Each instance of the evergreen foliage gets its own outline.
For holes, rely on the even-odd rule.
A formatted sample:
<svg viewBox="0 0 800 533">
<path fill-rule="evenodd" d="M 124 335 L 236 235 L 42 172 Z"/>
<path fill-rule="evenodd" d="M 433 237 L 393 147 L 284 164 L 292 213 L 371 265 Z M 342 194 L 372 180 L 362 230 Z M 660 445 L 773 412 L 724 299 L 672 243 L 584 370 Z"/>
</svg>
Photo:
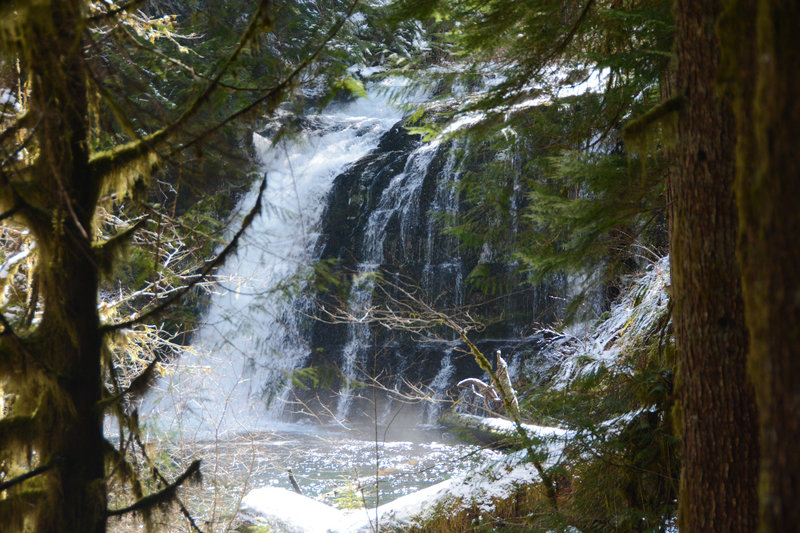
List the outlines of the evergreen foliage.
<svg viewBox="0 0 800 533">
<path fill-rule="evenodd" d="M 545 422 L 574 430 L 555 468 L 566 494 L 558 518 L 562 527 L 570 525 L 581 531 L 662 531 L 674 522 L 679 470 L 679 441 L 673 428 L 675 353 L 671 330 L 671 314 L 665 281 L 664 261 L 652 267 L 649 275 L 635 282 L 605 321 L 596 324 L 594 333 L 585 341 L 560 338 L 553 349 L 555 354 L 569 354 L 562 364 L 567 365 L 552 385 L 532 390 L 525 403 L 529 413 Z"/>
<path fill-rule="evenodd" d="M 433 108 L 467 124 L 450 135 L 466 135 L 470 145 L 460 163 L 464 173 L 460 186 L 466 212 L 458 215 L 453 231 L 468 248 L 488 248 L 537 280 L 562 272 L 593 273 L 585 278 L 593 283 L 610 283 L 637 263 L 643 246 L 665 253 L 664 182 L 666 167 L 661 151 L 631 153 L 623 144 L 622 131 L 627 122 L 645 114 L 660 102 L 660 83 L 668 74 L 672 27 L 669 2 L 582 2 L 400 2 L 400 13 L 436 18 L 433 31 L 439 33 L 449 54 L 443 58 L 445 74 L 434 80 L 441 101 Z M 480 265 L 470 278 L 480 288 L 502 291 L 503 279 L 492 277 L 485 265 Z M 654 143 L 663 146 L 663 135 L 656 135 Z"/>
</svg>

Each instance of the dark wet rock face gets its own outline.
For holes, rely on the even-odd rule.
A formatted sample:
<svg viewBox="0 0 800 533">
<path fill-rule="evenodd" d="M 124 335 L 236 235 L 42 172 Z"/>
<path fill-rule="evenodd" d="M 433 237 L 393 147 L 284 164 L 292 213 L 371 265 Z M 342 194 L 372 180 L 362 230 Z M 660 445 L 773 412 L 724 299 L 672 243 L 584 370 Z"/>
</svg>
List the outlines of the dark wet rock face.
<svg viewBox="0 0 800 533">
<path fill-rule="evenodd" d="M 533 357 L 540 338 L 530 335 L 531 325 L 549 322 L 555 311 L 550 294 L 561 291 L 559 282 L 550 286 L 526 286 L 521 283 L 509 296 L 487 295 L 471 288 L 465 279 L 480 262 L 480 252 L 466 250 L 445 229 L 446 220 L 458 217 L 464 206 L 458 192 L 457 152 L 450 143 L 424 143 L 399 123 L 383 136 L 378 147 L 335 179 L 321 220 L 317 254 L 325 273 L 318 275 L 309 295 L 321 305 L 335 307 L 345 302 L 356 308 L 382 304 L 371 277 L 378 273 L 386 280 L 414 287 L 439 309 L 464 310 L 470 305 L 472 315 L 488 325 L 470 336 L 489 356 L 500 348 L 515 368 L 523 357 Z M 305 367 L 314 369 L 314 379 L 303 381 L 308 387 L 295 387 L 295 392 L 307 405 L 322 401 L 335 416 L 352 417 L 373 408 L 355 399 L 360 396 L 372 397 L 371 389 L 358 385 L 376 379 L 389 388 L 404 388 L 404 383 L 427 384 L 439 395 L 451 390 L 460 379 L 483 374 L 452 331 L 441 329 L 429 332 L 435 339 L 423 340 L 398 328 L 311 321 L 306 329 L 311 355 Z M 485 261 L 481 266 L 500 274 L 513 271 L 510 264 Z M 420 423 L 435 421 L 435 411 L 423 406 Z M 401 299 L 397 291 L 388 293 Z M 357 276 L 361 283 L 351 282 Z"/>
</svg>

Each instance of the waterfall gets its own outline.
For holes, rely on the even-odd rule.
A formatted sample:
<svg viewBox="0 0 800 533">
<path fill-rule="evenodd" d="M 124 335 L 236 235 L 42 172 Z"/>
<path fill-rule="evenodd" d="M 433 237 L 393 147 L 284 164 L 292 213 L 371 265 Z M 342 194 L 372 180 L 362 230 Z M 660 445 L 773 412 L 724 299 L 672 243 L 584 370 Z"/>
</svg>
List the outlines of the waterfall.
<svg viewBox="0 0 800 533">
<path fill-rule="evenodd" d="M 341 372 L 343 376 L 343 383 L 338 395 L 335 413 L 336 418 L 341 421 L 347 418 L 353 398 L 353 385 L 362 377 L 359 372 L 363 370 L 363 361 L 361 357 L 366 347 L 370 345 L 371 337 L 370 329 L 365 324 L 358 322 L 348 323 L 348 339 L 342 352 Z M 353 285 L 347 305 L 356 312 L 366 309 L 371 304 L 374 281 L 367 277 L 356 281 Z M 373 265 L 367 265 L 365 270 L 359 274 L 368 274 L 374 271 Z"/>
<path fill-rule="evenodd" d="M 426 402 L 421 410 L 420 423 L 429 426 L 438 424 L 443 407 L 443 403 L 447 389 L 452 385 L 452 381 L 455 370 L 455 366 L 453 362 L 453 348 L 446 350 L 445 355 L 441 362 L 441 366 L 438 372 L 430 383 L 429 388 L 433 401 Z"/>
<path fill-rule="evenodd" d="M 400 119 L 400 112 L 390 105 L 386 96 L 378 96 L 373 89 L 368 97 L 344 104 L 336 104 L 306 121 L 310 126 L 295 139 L 275 143 L 254 133 L 254 145 L 269 183 L 265 196 L 266 206 L 247 231 L 236 256 L 228 259 L 216 278 L 219 283 L 192 343 L 144 402 L 143 411 L 151 413 L 162 431 L 178 431 L 190 438 L 201 438 L 228 432 L 251 431 L 272 427 L 282 410 L 287 378 L 307 357 L 309 349 L 298 330 L 299 316 L 292 308 L 302 306 L 302 302 L 292 301 L 286 289 L 296 274 L 314 262 L 320 214 L 334 178 L 377 146 L 381 137 Z M 254 190 L 240 202 L 239 211 L 245 213 L 256 200 Z M 238 226 L 235 218 L 231 224 L 231 233 Z"/>
<path fill-rule="evenodd" d="M 422 275 L 422 286 L 427 294 L 436 295 L 446 291 L 441 281 L 446 280 L 451 284 L 446 290 L 452 298 L 446 303 L 456 308 L 461 307 L 464 303 L 465 288 L 464 283 L 464 261 L 458 249 L 457 238 L 442 232 L 442 223 L 434 216 L 428 216 L 426 230 L 425 264 Z M 457 188 L 460 176 L 456 166 L 456 153 L 462 146 L 457 140 L 452 145 L 447 147 L 447 159 L 439 174 L 441 178 L 437 180 L 434 197 L 430 209 L 434 213 L 450 217 L 456 222 L 460 204 Z"/>
<path fill-rule="evenodd" d="M 406 242 L 413 227 L 420 219 L 420 205 L 421 183 L 436 152 L 436 145 L 424 144 L 411 153 L 402 172 L 393 177 L 381 194 L 376 208 L 370 212 L 361 239 L 361 261 L 356 267 L 359 277 L 352 287 L 348 305 L 355 310 L 365 310 L 371 305 L 374 284 L 371 277 L 386 260 L 384 248 L 388 225 L 393 221 L 398 222 L 402 241 Z M 344 383 L 337 400 L 336 417 L 341 420 L 348 417 L 353 398 L 351 383 L 362 381 L 367 370 L 366 365 L 366 350 L 371 346 L 372 336 L 367 325 L 359 323 L 348 324 L 348 339 L 343 351 L 341 371 Z"/>
<path fill-rule="evenodd" d="M 547 320 L 549 291 L 540 287 L 520 286 L 512 295 L 499 297 L 483 295 L 466 284 L 467 275 L 481 262 L 502 273 L 511 267 L 491 251 L 462 249 L 456 237 L 447 233 L 445 224 L 462 216 L 459 159 L 469 147 L 461 141 L 443 138 L 425 143 L 399 123 L 400 113 L 374 94 L 369 98 L 332 106 L 320 115 L 301 119 L 306 126 L 299 138 L 275 144 L 258 134 L 253 139 L 268 179 L 267 206 L 248 231 L 237 256 L 230 259 L 218 275 L 222 289 L 215 295 L 192 344 L 149 402 L 163 422 L 173 420 L 182 430 L 202 433 L 273 428 L 282 413 L 326 414 L 340 422 L 367 412 L 394 421 L 400 406 L 392 406 L 391 395 L 379 399 L 381 406 L 364 403 L 354 409 L 361 396 L 373 402 L 372 391 L 362 386 L 377 378 L 387 388 L 403 388 L 407 383 L 420 384 L 442 397 L 458 380 L 483 374 L 472 357 L 459 349 L 454 332 L 438 331 L 439 339 L 423 342 L 404 332 L 371 327 L 364 320 L 344 324 L 310 320 L 318 301 L 334 304 L 343 300 L 355 311 L 373 306 L 374 274 L 412 280 L 438 307 L 455 309 L 477 305 L 493 322 L 474 342 L 488 353 L 530 351 L 535 342 L 520 334 L 534 319 Z M 338 292 L 344 285 L 318 292 L 315 283 L 299 293 L 287 290 L 293 275 L 321 261 L 349 279 L 349 294 Z M 432 424 L 441 406 L 433 404 L 407 412 L 410 423 Z M 301 387 L 287 385 L 293 376 L 310 377 Z M 242 213 L 255 201 L 255 190 L 239 205 Z M 515 185 L 515 204 L 521 200 Z"/>
<path fill-rule="evenodd" d="M 322 219 L 319 258 L 336 263 L 339 272 L 352 279 L 349 295 L 343 298 L 336 287 L 330 294 L 316 294 L 319 299 L 335 306 L 344 299 L 354 316 L 362 317 L 370 307 L 383 302 L 372 302 L 376 273 L 385 279 L 406 280 L 420 288 L 427 300 L 441 309 L 459 309 L 467 305 L 478 306 L 494 322 L 473 340 L 490 355 L 498 348 L 509 354 L 508 360 L 516 364 L 525 352 L 536 351 L 539 339 L 526 336 L 525 331 L 535 319 L 546 321 L 553 306 L 547 287 L 519 286 L 513 294 L 498 297 L 482 294 L 466 284 L 466 277 L 481 262 L 502 274 L 513 267 L 487 247 L 486 251 L 462 249 L 457 237 L 447 232 L 447 224 L 458 220 L 464 207 L 459 192 L 461 173 L 458 160 L 469 147 L 464 141 L 442 138 L 425 143 L 401 128 L 393 128 L 381 141 L 379 148 L 335 180 Z M 436 330 L 433 339 L 422 340 L 400 329 L 371 326 L 364 320 L 345 324 L 316 323 L 311 325 L 307 340 L 313 353 L 309 365 L 315 369 L 328 368 L 340 379 L 310 391 L 294 390 L 298 398 L 315 412 L 328 413 L 340 422 L 366 416 L 368 421 L 377 413 L 379 424 L 396 420 L 397 410 L 406 409 L 405 423 L 433 424 L 442 405 L 425 403 L 415 408 L 392 405 L 394 394 L 373 394 L 373 389 L 362 385 L 377 380 L 387 389 L 403 389 L 409 383 L 424 387 L 440 400 L 460 379 L 483 375 L 472 356 L 460 349 L 455 332 Z M 514 183 L 514 205 L 522 201 L 519 185 Z"/>
</svg>

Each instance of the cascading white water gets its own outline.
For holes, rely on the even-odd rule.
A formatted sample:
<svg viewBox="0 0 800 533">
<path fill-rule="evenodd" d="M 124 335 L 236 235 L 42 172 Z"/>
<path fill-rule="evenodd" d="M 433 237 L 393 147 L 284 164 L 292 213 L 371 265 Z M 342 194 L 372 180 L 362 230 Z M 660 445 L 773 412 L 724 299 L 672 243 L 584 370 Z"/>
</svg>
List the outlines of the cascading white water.
<svg viewBox="0 0 800 533">
<path fill-rule="evenodd" d="M 363 251 L 362 263 L 378 265 L 385 261 L 383 246 L 386 233 L 386 228 L 393 216 L 399 215 L 401 220 L 401 238 L 406 239 L 405 230 L 408 226 L 419 218 L 418 208 L 421 183 L 430 164 L 436 154 L 438 143 L 429 143 L 422 145 L 411 154 L 402 173 L 394 177 L 383 191 L 377 208 L 371 212 L 366 231 L 363 236 Z"/>
<path fill-rule="evenodd" d="M 452 235 L 443 234 L 441 230 L 441 221 L 432 215 L 427 221 L 425 251 L 425 266 L 423 272 L 422 286 L 428 294 L 435 294 L 434 280 L 445 270 L 447 279 L 454 279 L 455 283 L 450 292 L 453 298 L 452 305 L 456 308 L 462 306 L 465 292 L 463 266 L 459 252 L 457 238 Z M 457 188 L 461 174 L 456 170 L 456 153 L 460 147 L 457 139 L 453 146 L 449 149 L 447 160 L 440 174 L 444 178 L 437 181 L 434 199 L 431 205 L 431 211 L 456 218 L 460 204 Z M 445 255 L 450 256 L 450 261 L 443 262 L 439 259 Z M 455 219 L 450 222 L 455 224 Z"/>
<path fill-rule="evenodd" d="M 446 390 L 450 387 L 455 369 L 453 362 L 453 348 L 449 348 L 441 362 L 441 368 L 429 385 L 429 388 L 434 401 L 425 403 L 421 412 L 420 422 L 424 425 L 432 426 L 438 424 L 443 407 L 443 403 Z"/>
<path fill-rule="evenodd" d="M 376 209 L 371 212 L 362 239 L 363 258 L 357 268 L 364 281 L 353 284 L 348 304 L 355 310 L 368 308 L 371 302 L 374 285 L 369 275 L 375 272 L 384 261 L 384 240 L 387 234 L 386 228 L 394 216 L 400 216 L 401 239 L 405 236 L 404 229 L 419 217 L 419 196 L 421 192 L 421 184 L 438 148 L 439 143 L 428 143 L 420 146 L 409 156 L 403 172 L 393 177 L 382 193 Z M 366 324 L 354 323 L 348 325 L 348 339 L 343 351 L 342 365 L 341 369 L 345 382 L 338 398 L 335 412 L 337 419 L 342 420 L 348 417 L 353 397 L 351 384 L 363 379 L 363 362 L 364 350 L 369 346 L 371 339 L 369 328 Z"/>
<path fill-rule="evenodd" d="M 370 96 L 350 103 L 333 105 L 311 121 L 317 126 L 295 140 L 275 143 L 254 134 L 254 143 L 269 181 L 265 199 L 267 205 L 246 233 L 235 257 L 230 257 L 217 277 L 222 287 L 216 293 L 189 350 L 170 368 L 171 374 L 161 381 L 144 403 L 143 410 L 164 431 L 179 431 L 188 438 L 201 438 L 229 432 L 256 431 L 275 426 L 275 419 L 282 408 L 281 396 L 288 375 L 305 360 L 308 350 L 297 335 L 296 316 L 283 290 L 288 280 L 302 268 L 312 263 L 316 228 L 325 197 L 337 175 L 376 147 L 381 136 L 400 119 L 402 113 L 389 104 L 388 98 L 371 91 Z M 255 189 L 240 204 L 240 212 L 246 212 L 255 201 Z M 379 90 L 385 95 L 387 86 Z"/>
<path fill-rule="evenodd" d="M 360 377 L 358 370 L 359 357 L 365 346 L 369 345 L 371 338 L 369 327 L 361 322 L 348 323 L 348 340 L 343 349 L 341 373 L 346 378 L 338 395 L 335 413 L 337 420 L 342 421 L 347 417 L 348 411 L 352 402 L 354 381 Z M 357 315 L 359 310 L 366 309 L 371 303 L 374 286 L 372 279 L 367 276 L 354 283 L 349 296 L 348 305 Z M 376 265 L 366 265 L 361 274 L 368 274 L 374 272 Z"/>
</svg>

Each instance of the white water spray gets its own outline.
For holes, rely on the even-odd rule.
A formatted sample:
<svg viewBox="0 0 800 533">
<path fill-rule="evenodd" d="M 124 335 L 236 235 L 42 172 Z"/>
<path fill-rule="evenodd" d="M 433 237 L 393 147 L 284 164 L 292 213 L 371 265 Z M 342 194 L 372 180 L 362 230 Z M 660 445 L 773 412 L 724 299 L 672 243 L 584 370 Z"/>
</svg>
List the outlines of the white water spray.
<svg viewBox="0 0 800 533">
<path fill-rule="evenodd" d="M 189 439 L 210 437 L 232 432 L 257 431 L 274 428 L 276 419 L 283 407 L 281 400 L 288 377 L 307 357 L 308 351 L 297 335 L 297 317 L 284 290 L 292 276 L 312 263 L 317 226 L 325 198 L 336 176 L 376 147 L 381 136 L 400 119 L 401 113 L 390 105 L 387 98 L 373 95 L 356 101 L 332 106 L 312 121 L 319 126 L 295 140 L 274 144 L 259 135 L 254 135 L 255 147 L 268 178 L 265 208 L 246 233 L 236 256 L 230 258 L 218 274 L 221 289 L 215 294 L 191 348 L 170 368 L 171 372 L 148 397 L 143 408 L 158 425 L 161 431 L 177 432 Z M 240 204 L 240 212 L 246 212 L 255 201 L 255 189 Z"/>
</svg>

